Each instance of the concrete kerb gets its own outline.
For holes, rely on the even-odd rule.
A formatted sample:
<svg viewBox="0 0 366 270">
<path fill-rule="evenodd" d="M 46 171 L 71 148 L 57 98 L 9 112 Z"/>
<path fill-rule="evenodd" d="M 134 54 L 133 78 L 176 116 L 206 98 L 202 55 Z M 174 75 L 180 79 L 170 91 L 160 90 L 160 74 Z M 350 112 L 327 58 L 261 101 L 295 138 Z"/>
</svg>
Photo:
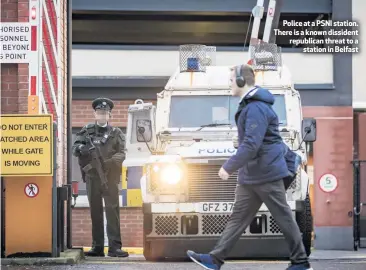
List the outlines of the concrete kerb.
<svg viewBox="0 0 366 270">
<path fill-rule="evenodd" d="M 312 249 L 312 253 L 310 256 L 310 261 L 331 260 L 366 260 L 366 249 L 361 249 L 358 251 L 331 250 L 320 250 Z M 124 258 L 123 260 L 134 261 L 145 261 L 143 254 L 143 248 L 132 247 L 130 248 L 127 247 L 122 249 L 130 253 L 130 255 L 128 258 Z M 85 253 L 91 248 L 89 247 L 84 247 L 83 249 Z M 108 260 L 112 260 L 116 258 L 112 258 L 104 257 Z M 108 251 L 108 248 L 105 248 L 105 255 Z M 88 258 L 88 262 L 90 260 L 96 260 L 93 258 Z"/>
<path fill-rule="evenodd" d="M 16 258 L 1 258 L 1 265 L 36 265 L 40 266 L 45 265 L 69 265 L 78 264 L 83 258 L 84 260 L 84 254 L 82 249 L 69 249 L 71 250 L 66 250 L 63 252 L 61 252 L 60 257 L 53 258 L 51 257 L 38 257 Z"/>
<path fill-rule="evenodd" d="M 85 259 L 84 252 L 91 249 L 87 247 L 74 248 L 61 253 L 59 258 L 31 258 L 33 257 L 25 258 L 1 258 L 1 265 L 70 265 L 77 264 L 81 262 Z M 366 260 L 366 249 L 361 249 L 358 251 L 328 250 L 313 250 L 310 256 L 310 261 L 334 260 L 341 261 L 355 261 Z M 107 257 L 103 258 L 95 258 L 91 257 L 86 259 L 86 263 L 93 263 L 93 261 L 116 261 L 120 262 L 127 261 L 146 261 L 143 255 L 143 248 L 122 248 L 129 252 L 130 256 L 127 258 L 111 258 Z M 107 249 L 106 252 L 107 255 Z"/>
<path fill-rule="evenodd" d="M 361 249 L 358 251 L 331 250 L 318 250 L 312 249 L 312 253 L 310 256 L 310 261 L 338 260 L 339 261 L 355 261 L 366 260 L 366 249 Z M 146 261 L 143 255 L 143 248 L 122 248 L 129 252 L 130 256 L 127 258 L 112 258 L 106 257 L 101 260 L 108 261 Z M 99 261 L 102 259 L 100 258 L 87 257 L 86 260 L 88 262 Z M 84 248 L 84 251 L 87 251 L 91 248 Z M 262 261 L 259 258 L 258 261 Z M 106 252 L 107 255 L 107 249 Z"/>
<path fill-rule="evenodd" d="M 341 261 L 348 261 L 353 260 L 351 261 L 360 260 L 366 260 L 366 248 L 362 248 L 364 249 L 360 249 L 357 251 L 335 250 L 313 250 L 311 255 L 310 256 L 310 261 L 334 260 Z"/>
</svg>

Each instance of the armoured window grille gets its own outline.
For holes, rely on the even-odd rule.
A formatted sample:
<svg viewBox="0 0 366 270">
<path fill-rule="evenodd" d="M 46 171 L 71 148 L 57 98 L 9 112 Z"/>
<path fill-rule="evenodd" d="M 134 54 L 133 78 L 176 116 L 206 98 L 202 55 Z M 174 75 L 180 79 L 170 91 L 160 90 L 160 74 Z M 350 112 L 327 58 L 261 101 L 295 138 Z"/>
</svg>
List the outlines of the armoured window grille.
<svg viewBox="0 0 366 270">
<path fill-rule="evenodd" d="M 252 61 L 252 66 L 254 70 L 263 70 L 265 71 L 270 70 L 274 71 L 278 70 L 278 68 L 282 66 L 281 49 L 281 47 L 279 47 L 275 44 L 269 43 L 261 43 L 254 45 L 250 45 L 249 51 L 250 53 L 250 58 Z"/>
<path fill-rule="evenodd" d="M 191 44 L 186 45 L 182 45 L 179 47 L 180 57 L 180 72 L 205 72 L 207 66 L 215 65 L 215 59 L 216 47 L 212 46 L 199 45 Z"/>
</svg>

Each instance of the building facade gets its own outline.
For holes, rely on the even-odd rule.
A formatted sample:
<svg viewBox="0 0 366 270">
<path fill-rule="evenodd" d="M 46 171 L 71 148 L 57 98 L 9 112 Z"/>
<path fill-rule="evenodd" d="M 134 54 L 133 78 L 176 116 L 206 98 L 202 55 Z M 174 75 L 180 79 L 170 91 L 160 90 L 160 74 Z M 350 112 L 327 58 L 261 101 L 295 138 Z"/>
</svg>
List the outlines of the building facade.
<svg viewBox="0 0 366 270">
<path fill-rule="evenodd" d="M 238 0 L 218 1 L 179 1 L 137 0 L 126 1 L 110 0 L 73 0 L 73 45 L 72 62 L 73 90 L 72 123 L 74 135 L 82 126 L 93 120 L 91 101 L 100 96 L 105 96 L 115 100 L 115 108 L 112 113 L 112 124 L 125 130 L 127 122 L 127 107 L 137 99 L 155 102 L 157 93 L 162 90 L 169 77 L 175 70 L 179 63 L 179 52 L 178 45 L 193 43 L 217 46 L 216 65 L 236 65 L 247 61 L 247 45 L 250 38 L 250 12 L 256 4 L 255 0 L 242 1 Z M 330 54 L 304 54 L 302 49 L 289 45 L 289 37 L 283 36 L 277 38 L 277 42 L 282 48 L 283 61 L 291 70 L 296 89 L 301 93 L 304 117 L 313 117 L 317 119 L 317 140 L 312 147 L 312 156 L 314 193 L 313 202 L 315 234 L 314 246 L 318 249 L 353 249 L 353 185 L 353 168 L 351 162 L 354 158 L 366 159 L 366 122 L 366 94 L 362 89 L 366 78 L 362 72 L 366 57 L 362 50 L 357 54 L 346 53 Z M 284 2 L 280 20 L 280 29 L 284 20 L 313 21 L 318 18 L 337 20 L 357 20 L 362 26 L 362 14 L 366 9 L 366 3 L 362 0 L 345 1 L 341 0 L 293 0 Z M 121 184 L 121 227 L 124 247 L 142 247 L 142 220 L 141 197 L 138 192 L 131 192 L 123 189 Z M 85 186 L 80 182 L 80 194 L 73 212 L 73 246 L 91 246 L 91 227 Z M 332 193 L 326 194 L 319 188 L 318 181 L 324 173 L 332 173 L 338 178 L 338 188 Z M 81 180 L 76 158 L 73 167 L 73 180 Z M 359 41 L 365 31 L 361 26 Z M 365 171 L 362 180 L 366 189 Z M 365 210 L 362 215 L 366 216 Z"/>
</svg>

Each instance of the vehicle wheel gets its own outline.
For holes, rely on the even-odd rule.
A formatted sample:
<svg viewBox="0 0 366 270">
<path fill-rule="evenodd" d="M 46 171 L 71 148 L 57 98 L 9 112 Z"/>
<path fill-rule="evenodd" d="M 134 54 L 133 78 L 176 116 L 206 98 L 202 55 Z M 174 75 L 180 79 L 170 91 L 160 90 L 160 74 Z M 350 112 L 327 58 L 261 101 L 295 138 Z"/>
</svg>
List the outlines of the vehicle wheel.
<svg viewBox="0 0 366 270">
<path fill-rule="evenodd" d="M 305 201 L 305 206 L 303 211 L 301 212 L 297 212 L 296 215 L 296 220 L 300 230 L 302 234 L 302 238 L 305 249 L 307 256 L 310 256 L 311 252 L 312 242 L 313 222 L 313 219 L 311 211 L 311 206 L 309 194 L 307 194 Z"/>
</svg>

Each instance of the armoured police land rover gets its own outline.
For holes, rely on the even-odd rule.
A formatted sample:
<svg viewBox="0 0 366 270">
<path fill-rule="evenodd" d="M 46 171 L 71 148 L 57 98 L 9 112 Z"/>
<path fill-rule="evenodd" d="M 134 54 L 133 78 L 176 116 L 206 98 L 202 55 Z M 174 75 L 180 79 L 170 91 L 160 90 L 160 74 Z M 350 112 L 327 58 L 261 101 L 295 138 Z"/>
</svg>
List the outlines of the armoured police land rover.
<svg viewBox="0 0 366 270">
<path fill-rule="evenodd" d="M 144 255 L 148 261 L 165 258 L 184 258 L 188 248 L 203 253 L 211 249 L 224 229 L 233 207 L 235 187 L 237 183 L 236 175 L 232 175 L 228 181 L 220 180 L 218 174 L 220 167 L 236 150 L 233 145 L 233 138 L 237 133 L 234 118 L 240 98 L 231 96 L 229 86 L 230 66 L 215 66 L 215 48 L 202 45 L 181 45 L 180 50 L 180 66 L 170 78 L 163 91 L 158 94 L 156 106 L 139 100 L 129 107 L 127 135 L 127 157 L 123 165 L 126 171 L 138 167 L 142 167 L 141 189 L 143 202 L 143 227 Z M 260 46 L 253 46 L 250 54 L 256 74 L 256 84 L 269 89 L 275 96 L 274 108 L 279 116 L 281 135 L 288 146 L 302 157 L 302 163 L 295 180 L 287 191 L 287 199 L 303 235 L 303 240 L 308 254 L 310 254 L 312 230 L 312 219 L 308 189 L 309 185 L 309 178 L 306 172 L 307 151 L 305 142 L 316 140 L 315 119 L 303 119 L 300 94 L 294 89 L 289 70 L 283 65 L 278 47 L 269 52 L 260 53 Z M 257 215 L 231 253 L 230 258 L 259 257 L 289 257 L 287 245 L 278 226 L 266 207 L 262 205 Z M 133 174 L 129 174 L 127 181 L 131 181 Z"/>
</svg>

